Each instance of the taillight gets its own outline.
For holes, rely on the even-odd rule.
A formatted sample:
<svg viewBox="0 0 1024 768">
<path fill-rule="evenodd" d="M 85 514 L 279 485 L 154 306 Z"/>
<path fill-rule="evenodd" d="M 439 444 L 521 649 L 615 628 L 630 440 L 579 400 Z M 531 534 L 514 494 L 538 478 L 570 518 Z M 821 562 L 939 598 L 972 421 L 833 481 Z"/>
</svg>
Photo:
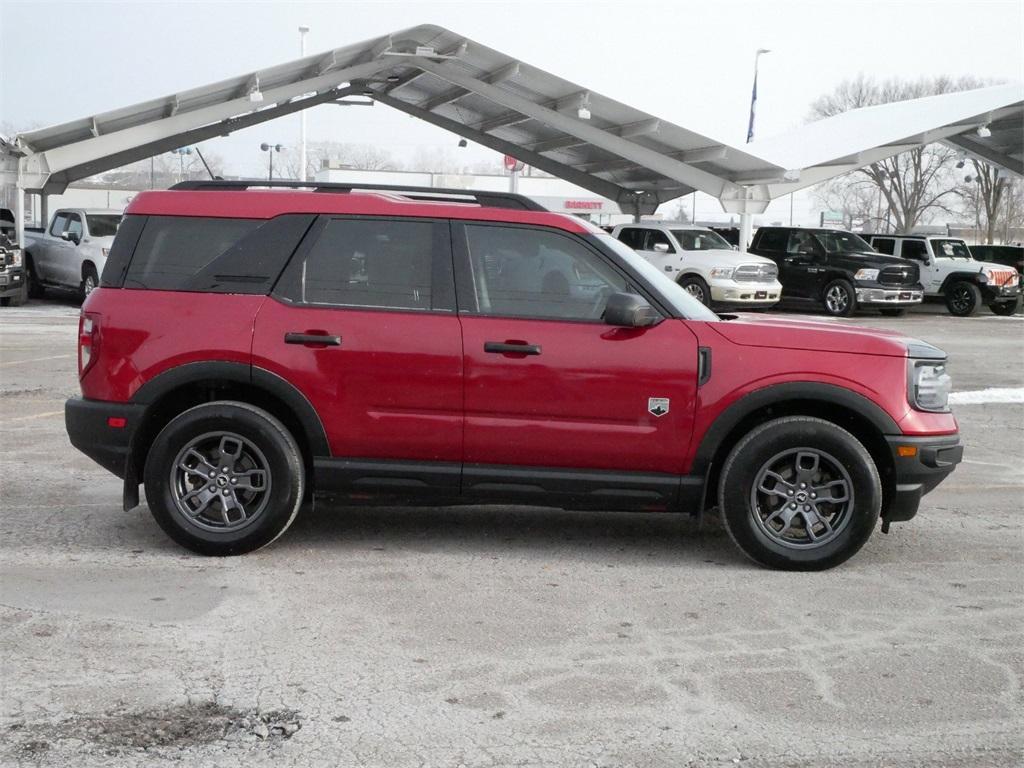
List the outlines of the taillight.
<svg viewBox="0 0 1024 768">
<path fill-rule="evenodd" d="M 99 349 L 99 315 L 95 313 L 82 312 L 80 317 L 79 330 L 78 359 L 79 378 L 83 376 L 95 362 Z"/>
</svg>

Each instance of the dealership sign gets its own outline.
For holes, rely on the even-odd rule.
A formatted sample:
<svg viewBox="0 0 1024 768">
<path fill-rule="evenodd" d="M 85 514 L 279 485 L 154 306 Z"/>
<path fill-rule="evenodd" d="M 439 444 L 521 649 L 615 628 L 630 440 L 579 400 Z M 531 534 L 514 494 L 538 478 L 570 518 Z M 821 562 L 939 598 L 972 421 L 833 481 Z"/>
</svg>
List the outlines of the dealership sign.
<svg viewBox="0 0 1024 768">
<path fill-rule="evenodd" d="M 599 200 L 578 200 L 568 199 L 564 201 L 563 207 L 567 209 L 576 210 L 603 210 L 603 202 Z"/>
</svg>

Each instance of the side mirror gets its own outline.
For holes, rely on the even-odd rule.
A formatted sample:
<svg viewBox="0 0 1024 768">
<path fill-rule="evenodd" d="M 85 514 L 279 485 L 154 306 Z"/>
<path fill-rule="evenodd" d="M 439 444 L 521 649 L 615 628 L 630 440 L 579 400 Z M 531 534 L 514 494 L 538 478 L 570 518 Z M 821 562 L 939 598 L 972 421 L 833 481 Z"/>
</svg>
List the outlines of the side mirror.
<svg viewBox="0 0 1024 768">
<path fill-rule="evenodd" d="M 655 243 L 653 246 L 653 251 L 659 253 L 670 253 L 670 246 L 665 243 Z"/>
<path fill-rule="evenodd" d="M 604 322 L 609 325 L 635 328 L 653 326 L 661 320 L 661 315 L 643 298 L 635 294 L 623 293 L 614 293 L 608 297 L 604 313 Z"/>
<path fill-rule="evenodd" d="M 70 241 L 71 239 L 70 233 L 67 231 L 62 231 L 60 235 L 61 240 Z"/>
</svg>

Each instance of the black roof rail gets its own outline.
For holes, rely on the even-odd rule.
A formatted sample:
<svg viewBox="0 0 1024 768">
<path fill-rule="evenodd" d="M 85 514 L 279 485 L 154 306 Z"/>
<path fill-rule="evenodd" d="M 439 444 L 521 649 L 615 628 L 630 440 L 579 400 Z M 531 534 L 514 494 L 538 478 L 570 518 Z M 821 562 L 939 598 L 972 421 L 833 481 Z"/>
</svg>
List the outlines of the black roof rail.
<svg viewBox="0 0 1024 768">
<path fill-rule="evenodd" d="M 413 200 L 424 201 L 473 203 L 488 207 L 547 212 L 545 207 L 525 196 L 512 193 L 446 188 L 378 184 L 321 182 L 314 181 L 241 179 L 243 180 L 196 180 L 182 181 L 169 188 L 178 191 L 222 190 L 244 190 L 252 188 L 267 188 L 304 189 L 319 193 L 347 193 L 356 190 L 391 192 Z"/>
</svg>

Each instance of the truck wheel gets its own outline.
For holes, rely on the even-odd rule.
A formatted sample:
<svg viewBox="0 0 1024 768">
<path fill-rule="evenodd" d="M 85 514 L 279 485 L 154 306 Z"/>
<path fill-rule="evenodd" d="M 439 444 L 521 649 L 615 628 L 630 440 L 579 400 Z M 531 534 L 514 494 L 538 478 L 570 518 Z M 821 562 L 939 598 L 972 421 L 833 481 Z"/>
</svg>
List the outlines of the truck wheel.
<svg viewBox="0 0 1024 768">
<path fill-rule="evenodd" d="M 899 317 L 903 316 L 906 312 L 906 308 L 884 308 L 880 309 L 880 313 L 884 316 L 891 317 Z"/>
<path fill-rule="evenodd" d="M 756 427 L 732 449 L 721 473 L 718 492 L 723 522 L 731 538 L 749 558 L 768 567 L 787 570 L 822 570 L 838 565 L 854 555 L 869 538 L 879 518 L 882 494 L 878 471 L 866 448 L 851 434 L 833 423 L 812 417 L 793 416 L 776 419 Z"/>
<path fill-rule="evenodd" d="M 174 541 L 198 554 L 220 556 L 241 554 L 261 548 L 281 536 L 296 516 L 304 494 L 304 470 L 300 449 L 284 424 L 265 411 L 242 402 L 222 401 L 195 406 L 174 418 L 157 436 L 147 456 L 144 473 L 147 502 L 157 523 Z"/>
<path fill-rule="evenodd" d="M 994 314 L 1002 316 L 1009 316 L 1014 314 L 1020 307 L 1021 300 L 1018 296 L 1016 300 L 1008 302 L 1003 302 L 990 304 L 989 307 Z"/>
<path fill-rule="evenodd" d="M 946 290 L 946 305 L 950 314 L 959 317 L 965 317 L 975 315 L 982 302 L 981 290 L 974 283 L 964 280 L 953 282 Z"/>
<path fill-rule="evenodd" d="M 679 285 L 692 296 L 706 306 L 710 306 L 711 298 L 710 290 L 706 282 L 700 276 L 689 275 L 679 280 Z"/>
<path fill-rule="evenodd" d="M 80 287 L 80 295 L 83 302 L 89 295 L 99 284 L 98 276 L 95 267 L 91 264 L 86 264 L 83 269 L 83 275 Z"/>
<path fill-rule="evenodd" d="M 825 288 L 823 295 L 823 302 L 826 313 L 832 316 L 845 317 L 852 316 L 857 307 L 856 294 L 852 285 L 847 280 L 837 279 L 829 283 Z"/>
<path fill-rule="evenodd" d="M 25 279 L 29 298 L 42 298 L 44 294 L 44 289 L 38 278 L 31 255 L 25 254 Z"/>
</svg>

